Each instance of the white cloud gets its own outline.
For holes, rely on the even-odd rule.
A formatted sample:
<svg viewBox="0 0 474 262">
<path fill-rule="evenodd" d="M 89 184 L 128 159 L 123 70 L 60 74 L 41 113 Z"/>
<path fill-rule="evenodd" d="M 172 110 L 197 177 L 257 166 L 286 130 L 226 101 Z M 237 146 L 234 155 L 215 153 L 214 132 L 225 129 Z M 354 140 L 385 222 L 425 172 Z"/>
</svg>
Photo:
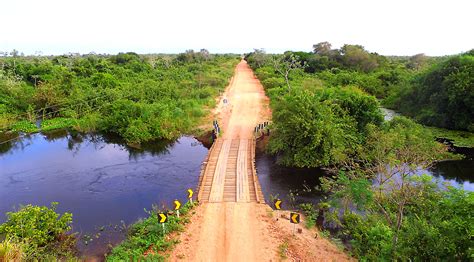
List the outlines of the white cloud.
<svg viewBox="0 0 474 262">
<path fill-rule="evenodd" d="M 7 0 L 1 7 L 0 22 L 3 26 L 0 36 L 0 50 L 6 51 L 15 48 L 26 53 L 41 51 L 46 54 L 60 54 L 68 52 L 82 52 L 114 53 L 122 51 L 133 51 L 141 53 L 162 52 L 181 52 L 187 49 L 207 48 L 212 52 L 245 52 L 257 48 L 264 48 L 270 52 L 279 52 L 287 50 L 310 50 L 314 43 L 329 41 L 337 48 L 345 43 L 361 44 L 369 50 L 383 54 L 410 55 L 422 52 L 432 55 L 454 54 L 474 48 L 474 37 L 472 33 L 474 2 L 470 0 L 437 1 L 409 0 L 387 1 L 380 0 L 288 1 L 242 0 L 238 1 L 190 0 L 166 1 L 140 0 L 128 1 L 92 0 L 73 1 L 55 0 Z"/>
</svg>

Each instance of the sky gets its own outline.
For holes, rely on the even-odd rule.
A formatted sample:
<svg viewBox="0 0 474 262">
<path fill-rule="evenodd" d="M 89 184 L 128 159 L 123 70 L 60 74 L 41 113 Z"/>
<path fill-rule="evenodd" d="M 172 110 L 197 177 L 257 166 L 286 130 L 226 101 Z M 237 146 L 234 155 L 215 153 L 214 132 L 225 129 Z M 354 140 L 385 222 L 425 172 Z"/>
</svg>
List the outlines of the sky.
<svg viewBox="0 0 474 262">
<path fill-rule="evenodd" d="M 114 54 L 119 52 L 156 53 L 179 53 L 189 49 L 199 50 L 204 47 L 213 53 L 242 53 L 251 51 L 255 48 L 263 48 L 269 53 L 283 52 L 288 50 L 311 51 L 314 44 L 328 40 L 336 49 L 345 44 L 360 44 L 370 51 L 385 55 L 411 55 L 422 53 L 433 56 L 457 54 L 474 48 L 474 0 L 468 0 L 372 0 L 284 0 L 240 0 L 236 1 L 218 0 L 135 0 L 131 1 L 109 0 L 0 0 L 0 23 L 2 27 L 0 34 L 0 51 L 18 50 L 28 55 L 40 52 L 45 55 L 74 52 L 87 53 L 93 52 Z"/>
</svg>

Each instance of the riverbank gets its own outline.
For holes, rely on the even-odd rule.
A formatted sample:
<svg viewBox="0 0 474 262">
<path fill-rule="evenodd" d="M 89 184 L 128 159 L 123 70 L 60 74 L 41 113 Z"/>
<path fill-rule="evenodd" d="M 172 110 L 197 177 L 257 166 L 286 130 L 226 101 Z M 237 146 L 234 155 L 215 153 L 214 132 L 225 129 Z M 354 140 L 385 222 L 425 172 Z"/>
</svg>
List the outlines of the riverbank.
<svg viewBox="0 0 474 262">
<path fill-rule="evenodd" d="M 80 253 L 86 256 L 101 256 L 109 250 L 108 245 L 116 245 L 125 237 L 124 229 L 129 225 L 146 216 L 144 209 L 150 209 L 152 205 L 172 207 L 175 198 L 185 202 L 187 198 L 187 189 L 196 187 L 201 166 L 208 150 L 197 140 L 192 137 L 184 136 L 175 141 L 160 141 L 145 143 L 139 148 L 131 147 L 120 137 L 62 131 L 32 134 L 11 142 L 9 149 L 4 147 L 0 153 L 0 210 L 0 223 L 5 221 L 4 213 L 16 210 L 21 204 L 48 205 L 52 202 L 59 202 L 58 211 L 73 213 L 73 232 L 78 232 L 78 246 Z"/>
<path fill-rule="evenodd" d="M 423 125 L 426 129 L 432 133 L 435 139 L 436 139 L 440 142 L 445 143 L 450 146 L 454 150 L 465 152 L 469 148 L 474 148 L 474 133 L 466 131 L 458 130 L 452 130 L 441 128 Z M 392 119 L 396 116 L 400 116 L 402 114 L 391 109 L 381 107 L 382 112 L 384 115 L 384 119 L 387 121 Z"/>
<path fill-rule="evenodd" d="M 157 261 L 165 261 L 169 256 L 168 252 L 178 243 L 175 236 L 177 232 L 182 231 L 185 225 L 189 223 L 192 219 L 192 215 L 195 211 L 197 203 L 186 202 L 179 210 L 179 218 L 176 211 L 160 210 L 155 207 L 151 210 L 147 212 L 150 216 L 135 223 L 128 228 L 127 238 L 118 245 L 114 247 L 106 257 L 106 261 L 122 261 L 126 260 L 139 261 L 143 259 Z M 158 222 L 162 219 L 159 213 L 167 215 L 166 222 L 162 224 Z"/>
<path fill-rule="evenodd" d="M 0 83 L 6 87 L 1 94 L 5 103 L 0 109 L 0 131 L 31 133 L 56 129 L 70 128 L 77 131 L 90 132 L 100 131 L 118 134 L 130 144 L 137 144 L 154 140 L 166 139 L 171 140 L 178 138 L 182 134 L 194 133 L 202 118 L 207 115 L 206 108 L 214 108 L 216 96 L 224 89 L 232 75 L 234 67 L 238 61 L 238 55 L 211 55 L 207 52 L 175 55 L 140 55 L 133 53 L 122 53 L 115 55 L 89 55 L 74 57 L 45 57 L 41 59 L 28 57 L 11 58 L 7 57 L 0 59 L 8 72 L 0 71 Z M 35 81 L 32 82 L 32 71 L 42 72 L 34 76 Z M 65 68 L 62 62 L 71 64 Z"/>
</svg>

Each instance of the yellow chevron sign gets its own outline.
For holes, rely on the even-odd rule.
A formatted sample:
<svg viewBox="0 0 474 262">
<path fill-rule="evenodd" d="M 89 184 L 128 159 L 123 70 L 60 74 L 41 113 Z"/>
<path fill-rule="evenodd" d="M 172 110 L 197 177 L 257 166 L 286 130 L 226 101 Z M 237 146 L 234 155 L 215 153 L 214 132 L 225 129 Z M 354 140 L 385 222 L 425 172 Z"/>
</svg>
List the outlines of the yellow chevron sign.
<svg viewBox="0 0 474 262">
<path fill-rule="evenodd" d="M 188 194 L 188 198 L 191 199 L 193 195 L 193 191 L 191 188 L 187 190 Z"/>
<path fill-rule="evenodd" d="M 300 223 L 300 214 L 296 213 L 290 213 L 290 222 L 294 224 L 296 224 Z"/>
<path fill-rule="evenodd" d="M 282 201 L 280 199 L 276 199 L 274 203 L 276 209 L 279 210 L 281 209 L 281 205 Z"/>
<path fill-rule="evenodd" d="M 175 210 L 179 210 L 180 206 L 181 208 L 181 203 L 177 200 L 174 201 L 175 206 Z"/>
<path fill-rule="evenodd" d="M 159 213 L 158 215 L 158 219 L 159 223 L 166 223 L 168 218 L 168 215 L 164 213 Z"/>
</svg>

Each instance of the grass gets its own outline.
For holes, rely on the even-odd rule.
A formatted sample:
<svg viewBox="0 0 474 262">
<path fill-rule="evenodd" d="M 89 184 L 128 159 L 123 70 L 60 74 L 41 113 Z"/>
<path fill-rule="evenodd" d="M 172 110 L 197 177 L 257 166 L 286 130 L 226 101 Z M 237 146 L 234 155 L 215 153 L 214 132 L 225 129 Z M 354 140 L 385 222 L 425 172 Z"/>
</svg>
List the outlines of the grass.
<svg viewBox="0 0 474 262">
<path fill-rule="evenodd" d="M 22 245 L 18 243 L 10 241 L 11 240 L 4 240 L 4 241 L 0 243 L 0 261 L 15 261 L 13 262 L 19 261 L 23 261 L 25 256 Z"/>
<path fill-rule="evenodd" d="M 318 216 L 317 212 L 314 207 L 311 203 L 303 203 L 305 204 L 300 204 L 300 208 L 303 212 L 305 216 L 305 227 L 309 229 L 310 228 L 314 227 L 316 224 L 317 214 Z"/>
<path fill-rule="evenodd" d="M 14 132 L 18 132 L 31 133 L 39 131 L 36 125 L 33 123 L 27 120 L 23 120 L 15 123 L 11 126 L 10 131 Z"/>
<path fill-rule="evenodd" d="M 58 118 L 48 119 L 44 120 L 41 124 L 41 130 L 44 131 L 50 131 L 56 129 L 60 129 L 72 127 L 75 123 L 76 125 L 76 120 L 71 118 L 67 118 L 59 117 Z"/>
<path fill-rule="evenodd" d="M 467 131 L 451 130 L 441 128 L 433 127 L 426 127 L 427 129 L 431 131 L 436 138 L 443 138 L 447 139 L 452 140 L 454 146 L 461 147 L 474 147 L 474 133 L 468 132 Z"/>
<path fill-rule="evenodd" d="M 286 259 L 287 257 L 287 253 L 289 245 L 287 238 L 283 243 L 279 245 L 278 249 L 278 253 L 281 259 Z"/>
<path fill-rule="evenodd" d="M 169 234 L 175 232 L 184 230 L 184 225 L 189 222 L 189 218 L 186 214 L 196 205 L 188 202 L 180 210 L 181 218 L 177 218 L 174 214 L 169 213 L 165 231 L 163 231 L 162 225 L 158 223 L 157 215 L 158 211 L 155 207 L 150 211 L 146 211 L 149 213 L 149 217 L 139 221 L 131 226 L 126 239 L 120 244 L 112 249 L 111 253 L 107 255 L 106 260 L 109 261 L 165 261 L 166 257 L 162 254 L 166 251 L 171 249 L 177 242 L 177 241 L 168 237 Z"/>
</svg>

